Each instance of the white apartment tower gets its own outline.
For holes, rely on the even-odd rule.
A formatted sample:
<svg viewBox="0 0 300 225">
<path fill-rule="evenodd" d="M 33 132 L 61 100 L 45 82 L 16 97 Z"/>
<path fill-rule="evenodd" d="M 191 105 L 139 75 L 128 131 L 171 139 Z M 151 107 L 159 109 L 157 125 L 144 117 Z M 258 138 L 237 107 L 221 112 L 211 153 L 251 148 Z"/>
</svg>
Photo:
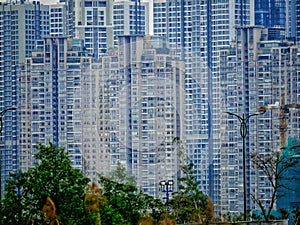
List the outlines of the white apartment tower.
<svg viewBox="0 0 300 225">
<path fill-rule="evenodd" d="M 113 3 L 113 24 L 114 46 L 116 47 L 118 44 L 118 36 L 123 35 L 143 35 L 148 34 L 147 30 L 148 24 L 146 24 L 148 20 L 146 18 L 147 13 L 146 12 L 148 8 L 148 4 L 139 2 L 141 0 L 118 0 Z"/>
<path fill-rule="evenodd" d="M 70 19 L 70 16 L 74 14 L 69 9 L 70 0 L 68 4 L 64 2 L 65 3 L 58 3 L 50 5 L 49 6 L 49 15 L 50 19 L 49 23 L 50 29 L 50 36 L 58 36 L 73 37 L 73 21 L 72 16 Z"/>
<path fill-rule="evenodd" d="M 153 0 L 153 20 L 153 24 L 154 34 L 167 37 L 170 48 L 185 61 L 185 135 L 184 142 L 186 147 L 186 151 L 195 167 L 197 174 L 197 178 L 201 184 L 199 188 L 212 197 L 213 201 L 217 207 L 215 211 L 219 212 L 218 204 L 221 205 L 220 163 L 221 151 L 220 153 L 219 120 L 222 113 L 220 109 L 221 104 L 220 95 L 219 55 L 219 51 L 223 48 L 228 48 L 230 44 L 235 38 L 235 26 L 254 24 L 254 1 L 246 0 L 232 1 L 234 0 L 215 1 L 211 0 L 199 1 Z"/>
<path fill-rule="evenodd" d="M 75 0 L 74 5 L 75 37 L 84 40 L 85 46 L 87 51 L 93 58 L 98 59 L 110 49 L 118 46 L 118 36 L 121 35 L 144 34 L 148 33 L 148 21 L 147 17 L 149 16 L 148 7 L 148 3 L 142 3 L 138 0 L 106 1 L 108 0 Z"/>
<path fill-rule="evenodd" d="M 112 170 L 118 161 L 125 165 L 131 175 L 136 177 L 138 186 L 142 188 L 146 193 L 157 196 L 163 192 L 158 192 L 159 182 L 163 180 L 170 179 L 177 183 L 177 174 L 179 167 L 178 160 L 177 149 L 173 142 L 174 137 L 181 137 L 183 130 L 183 98 L 184 98 L 182 86 L 183 80 L 183 71 L 182 62 L 171 56 L 162 39 L 155 37 L 151 37 L 140 35 L 119 36 L 119 48 L 117 56 L 103 57 L 103 61 L 112 63 L 111 65 L 104 63 L 105 67 L 102 76 L 105 76 L 106 82 L 102 83 L 100 90 L 106 89 L 106 92 L 102 92 L 102 104 L 109 104 L 109 110 L 106 109 L 106 113 L 102 114 L 103 118 L 109 118 L 110 124 L 109 130 L 110 144 L 109 149 L 111 160 Z M 100 119 L 103 125 L 106 119 Z M 117 65 L 118 70 L 112 65 Z"/>
<path fill-rule="evenodd" d="M 85 47 L 87 52 L 95 59 L 99 59 L 101 55 L 104 55 L 109 48 L 113 47 L 112 8 L 113 1 L 101 0 L 74 0 L 74 37 L 80 39 L 84 40 Z"/>
<path fill-rule="evenodd" d="M 65 147 L 69 154 L 72 164 L 76 168 L 81 169 L 89 177 L 96 180 L 101 164 L 100 144 L 98 131 L 99 125 L 99 65 L 93 62 L 91 57 L 85 55 L 83 51 L 84 46 L 82 41 L 76 39 L 72 40 L 64 37 L 50 37 L 44 39 L 44 44 L 37 51 L 33 53 L 32 57 L 26 58 L 25 62 L 21 69 L 20 78 L 20 90 L 19 103 L 21 127 L 20 140 L 22 147 L 20 162 L 21 169 L 25 170 L 32 165 L 32 156 L 35 152 L 34 146 L 38 142 L 48 145 L 49 141 L 60 147 Z"/>
</svg>

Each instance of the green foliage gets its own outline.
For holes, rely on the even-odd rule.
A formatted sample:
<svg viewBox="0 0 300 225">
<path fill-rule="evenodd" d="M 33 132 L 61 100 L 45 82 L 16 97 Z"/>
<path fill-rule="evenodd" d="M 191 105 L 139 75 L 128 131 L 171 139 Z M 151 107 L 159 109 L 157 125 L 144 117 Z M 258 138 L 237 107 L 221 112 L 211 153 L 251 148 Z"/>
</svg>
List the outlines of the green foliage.
<svg viewBox="0 0 300 225">
<path fill-rule="evenodd" d="M 181 167 L 183 176 L 179 178 L 180 183 L 179 188 L 180 192 L 174 194 L 172 199 L 168 203 L 170 207 L 172 212 L 178 223 L 198 223 L 204 224 L 204 223 L 208 224 L 210 219 L 212 219 L 213 215 L 213 207 L 208 197 L 200 191 L 198 187 L 200 183 L 196 179 L 193 168 L 193 164 L 189 164 Z"/>
<path fill-rule="evenodd" d="M 224 224 L 228 224 L 243 225 L 243 222 L 240 222 L 244 220 L 244 216 L 243 213 L 233 214 L 232 214 L 229 212 L 228 211 L 226 215 L 225 213 L 222 217 L 223 217 L 221 220 L 223 225 Z"/>
<path fill-rule="evenodd" d="M 49 196 L 54 202 L 57 209 L 57 216 L 63 224 L 91 224 L 89 217 L 85 212 L 83 203 L 84 195 L 84 191 L 89 181 L 80 171 L 71 167 L 70 160 L 66 151 L 62 148 L 57 148 L 51 142 L 49 146 L 45 146 L 41 144 L 38 145 L 39 152 L 35 155 L 35 159 L 38 161 L 37 165 L 26 172 L 21 172 L 18 174 L 12 174 L 8 180 L 5 190 L 5 197 L 2 202 L 2 219 L 0 224 L 41 224 L 43 220 L 43 216 L 40 211 L 43 205 L 45 196 Z M 17 190 L 21 190 L 18 195 Z"/>
<path fill-rule="evenodd" d="M 17 192 L 18 181 L 16 180 L 17 176 L 14 175 L 16 174 L 12 174 L 12 179 L 7 180 L 5 200 L 1 200 L 0 217 L 0 223 L 1 225 L 8 224 L 18 224 L 19 220 L 21 225 L 24 221 L 20 218 L 22 218 L 22 213 L 21 215 L 22 210 L 21 199 L 22 201 L 21 196 L 18 195 Z"/>
<path fill-rule="evenodd" d="M 99 181 L 103 187 L 103 195 L 107 200 L 106 204 L 102 204 L 100 212 L 102 225 L 116 225 L 123 224 L 121 225 L 131 224 L 133 225 L 138 224 L 143 214 L 150 212 L 151 217 L 158 217 L 161 215 L 161 211 L 163 207 L 161 201 L 153 199 L 154 198 L 143 193 L 139 190 L 137 188 L 133 177 L 129 176 L 124 167 L 120 163 L 116 170 L 112 172 L 111 176 L 107 177 L 99 175 Z"/>
<path fill-rule="evenodd" d="M 118 160 L 116 169 L 112 171 L 108 177 L 111 180 L 117 183 L 130 185 L 131 186 L 136 186 L 135 176 L 130 176 L 126 170 L 126 169 Z"/>
</svg>

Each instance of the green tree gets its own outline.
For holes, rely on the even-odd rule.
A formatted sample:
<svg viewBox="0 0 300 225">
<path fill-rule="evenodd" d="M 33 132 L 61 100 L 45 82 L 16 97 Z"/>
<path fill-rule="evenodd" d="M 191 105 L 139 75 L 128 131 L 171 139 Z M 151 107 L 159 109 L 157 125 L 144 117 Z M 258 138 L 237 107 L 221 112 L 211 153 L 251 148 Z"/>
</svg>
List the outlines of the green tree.
<svg viewBox="0 0 300 225">
<path fill-rule="evenodd" d="M 0 203 L 0 223 L 1 225 L 8 224 L 18 224 L 20 221 L 22 225 L 23 220 L 21 219 L 22 217 L 22 213 L 21 215 L 22 210 L 21 197 L 17 193 L 17 184 L 16 186 L 17 181 L 15 179 L 18 177 L 13 174 L 12 173 L 12 178 L 8 180 L 7 179 L 6 190 L 5 199 L 2 199 Z"/>
<path fill-rule="evenodd" d="M 38 144 L 38 152 L 34 157 L 38 163 L 26 172 L 21 172 L 18 174 L 12 174 L 7 183 L 5 190 L 5 196 L 2 202 L 1 217 L 2 218 L 0 224 L 42 224 L 44 215 L 43 217 L 41 210 L 45 200 L 45 196 L 49 196 L 54 202 L 57 210 L 56 214 L 62 224 L 70 224 L 74 225 L 81 224 L 91 224 L 89 216 L 85 211 L 83 202 L 84 200 L 85 189 L 90 181 L 79 170 L 72 168 L 70 160 L 66 151 L 62 148 L 58 148 L 51 143 L 49 146 Z"/>
<path fill-rule="evenodd" d="M 106 177 L 102 175 L 99 175 L 99 181 L 103 188 L 103 195 L 106 199 L 106 204 L 101 205 L 101 221 L 102 225 L 117 225 L 121 224 L 123 225 L 130 224 L 134 225 L 139 224 L 142 217 L 147 213 L 155 219 L 161 215 L 161 211 L 163 208 L 163 204 L 159 201 L 150 196 L 145 194 L 136 187 L 136 183 L 134 177 L 130 176 L 127 172 L 125 168 L 119 163 L 117 166 L 116 170 L 111 173 L 110 176 Z"/>
<path fill-rule="evenodd" d="M 172 199 L 168 203 L 172 212 L 178 223 L 187 223 L 208 224 L 212 220 L 213 216 L 213 206 L 211 201 L 208 196 L 204 194 L 199 188 L 200 183 L 196 180 L 195 173 L 193 169 L 193 164 L 188 164 L 181 167 L 182 175 L 179 179 L 180 183 L 179 188 L 179 192 L 174 194 Z"/>
<path fill-rule="evenodd" d="M 125 167 L 124 167 L 118 160 L 116 169 L 111 172 L 108 177 L 111 180 L 117 183 L 122 184 L 126 184 L 132 186 L 136 186 L 135 176 L 130 176 L 127 171 Z"/>
</svg>

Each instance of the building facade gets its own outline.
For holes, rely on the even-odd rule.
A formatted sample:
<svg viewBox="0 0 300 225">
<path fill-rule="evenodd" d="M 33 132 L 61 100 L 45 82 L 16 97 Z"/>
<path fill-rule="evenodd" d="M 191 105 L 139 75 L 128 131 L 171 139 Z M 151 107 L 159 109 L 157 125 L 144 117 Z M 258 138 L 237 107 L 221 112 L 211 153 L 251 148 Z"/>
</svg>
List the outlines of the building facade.
<svg viewBox="0 0 300 225">
<path fill-rule="evenodd" d="M 269 28 L 279 28 L 284 29 L 285 33 L 285 37 L 289 38 L 291 40 L 296 41 L 300 35 L 297 35 L 297 18 L 298 16 L 297 11 L 299 7 L 299 3 L 295 0 L 269 0 L 265 1 L 261 0 L 255 0 L 255 25 L 264 27 Z"/>
<path fill-rule="evenodd" d="M 253 198 L 260 199 L 263 205 L 269 207 L 271 195 L 273 190 L 266 175 L 252 164 L 250 160 L 251 151 L 258 152 L 262 156 L 271 151 L 278 151 L 285 145 L 288 137 L 299 138 L 299 129 L 296 124 L 299 122 L 299 112 L 291 107 L 284 113 L 288 113 L 287 117 L 282 117 L 282 108 L 290 104 L 296 104 L 299 100 L 299 91 L 298 87 L 299 71 L 299 47 L 290 42 L 281 40 L 269 40 L 268 35 L 268 30 L 261 27 L 238 27 L 236 39 L 231 48 L 222 50 L 220 57 L 221 85 L 223 105 L 221 109 L 222 113 L 228 111 L 241 116 L 244 112 L 245 117 L 252 115 L 247 121 L 245 146 L 246 166 L 246 199 L 247 209 L 252 210 L 259 209 Z M 243 147 L 241 134 L 239 134 L 239 129 L 242 123 L 237 118 L 224 114 L 221 118 L 220 122 L 221 131 L 220 135 L 221 139 L 221 185 L 222 189 L 221 202 L 221 212 L 239 213 L 244 195 L 241 185 L 243 181 L 243 172 L 239 169 L 243 159 L 242 156 Z M 258 107 L 265 106 L 267 110 L 262 116 L 258 112 Z M 284 123 L 287 127 L 282 127 Z"/>
<path fill-rule="evenodd" d="M 26 3 L 25 2 L 12 4 L 2 3 L 0 5 L 0 75 L 1 78 L 0 85 L 1 92 L 0 96 L 0 111 L 13 107 L 18 107 L 18 65 L 23 62 L 24 58 L 29 56 L 34 48 L 38 40 L 41 40 L 43 35 L 49 35 L 49 10 L 48 6 L 44 6 L 38 3 L 40 2 Z M 0 175 L 1 179 L 1 193 L 3 193 L 4 183 L 5 179 L 9 177 L 9 172 L 16 172 L 19 168 L 19 154 L 20 150 L 18 128 L 19 130 L 19 124 L 18 111 L 16 110 L 5 112 L 5 118 L 1 135 L 0 150 L 1 148 L 1 171 Z"/>
<path fill-rule="evenodd" d="M 153 0 L 153 24 L 154 34 L 167 37 L 171 51 L 180 56 L 185 63 L 185 125 L 184 144 L 186 147 L 186 151 L 195 167 L 197 178 L 200 182 L 200 189 L 205 193 L 210 195 L 217 207 L 221 205 L 220 166 L 220 160 L 221 154 L 220 150 L 219 129 L 220 107 L 221 103 L 220 98 L 219 55 L 219 50 L 229 46 L 230 42 L 234 40 L 235 36 L 235 26 L 254 24 L 254 2 L 245 0 L 236 2 L 230 1 L 224 1 L 216 3 L 212 1 L 179 1 Z M 215 209 L 219 212 L 219 207 Z"/>
<path fill-rule="evenodd" d="M 33 161 L 32 156 L 36 150 L 35 146 L 37 142 L 48 144 L 50 140 L 55 146 L 65 147 L 69 154 L 72 164 L 72 166 L 81 170 L 92 179 L 97 179 L 97 170 L 100 166 L 101 161 L 99 151 L 100 145 L 98 132 L 99 104 L 98 91 L 99 93 L 99 72 L 97 64 L 92 64 L 92 58 L 83 53 L 84 46 L 82 41 L 74 39 L 74 40 L 62 37 L 50 37 L 45 39 L 41 51 L 35 51 L 31 57 L 26 58 L 20 74 L 20 96 L 19 109 L 21 125 L 20 140 L 22 147 L 20 162 L 21 169 L 25 170 L 32 165 Z"/>
<path fill-rule="evenodd" d="M 118 36 L 123 35 L 146 35 L 146 27 L 148 27 L 146 17 L 146 12 L 149 4 L 144 3 L 139 0 L 127 0 L 125 1 L 115 1 L 113 4 L 113 16 L 114 38 L 114 47 L 118 46 Z"/>
<path fill-rule="evenodd" d="M 107 84 L 107 91 L 103 93 L 101 101 L 103 105 L 109 103 L 109 109 L 106 114 L 102 114 L 102 120 L 109 117 L 109 133 L 110 141 L 109 150 L 111 159 L 111 170 L 120 162 L 125 166 L 130 174 L 136 177 L 138 186 L 147 193 L 156 196 L 163 194 L 158 191 L 158 185 L 161 180 L 172 179 L 177 185 L 177 173 L 179 170 L 179 160 L 176 147 L 173 143 L 174 137 L 181 137 L 183 130 L 183 103 L 184 95 L 182 87 L 184 70 L 182 62 L 172 56 L 167 49 L 163 39 L 140 35 L 119 36 L 119 48 L 117 56 L 105 57 L 102 59 L 113 64 L 105 66 L 102 71 L 106 82 L 103 82 L 101 89 L 104 90 Z M 118 71 L 113 66 L 118 58 Z"/>
<path fill-rule="evenodd" d="M 296 41 L 298 42 L 296 42 L 299 46 L 300 44 L 300 1 L 298 0 L 294 1 L 296 2 L 296 8 L 295 6 L 296 12 L 296 29 L 295 27 L 296 31 Z"/>
<path fill-rule="evenodd" d="M 94 58 L 98 59 L 110 49 L 118 46 L 118 36 L 121 35 L 144 34 L 148 33 L 148 25 L 146 15 L 148 16 L 148 4 L 137 0 L 133 1 L 132 0 L 118 1 L 108 1 L 104 0 L 100 1 L 92 0 L 76 0 L 74 4 L 75 37 L 84 40 L 85 46 L 89 54 Z"/>
<path fill-rule="evenodd" d="M 113 1 L 109 1 L 103 0 L 99 1 L 93 0 L 75 0 L 74 3 L 74 33 L 74 37 L 80 39 L 84 40 L 86 50 L 93 58 L 98 59 L 102 55 L 104 55 L 109 48 L 113 47 L 113 28 L 112 11 L 112 7 Z"/>
<path fill-rule="evenodd" d="M 263 26 L 268 28 L 277 27 L 286 27 L 286 15 L 287 11 L 286 10 L 289 3 L 293 1 L 278 0 L 265 0 L 267 1 L 261 0 L 256 0 L 255 3 L 255 25 L 259 26 Z"/>
<path fill-rule="evenodd" d="M 49 9 L 50 25 L 49 23 L 50 29 L 50 36 L 58 36 L 73 37 L 73 20 L 71 16 L 73 11 L 70 11 L 69 7 L 70 1 L 68 3 L 68 4 L 64 2 L 51 5 L 49 5 Z"/>
</svg>

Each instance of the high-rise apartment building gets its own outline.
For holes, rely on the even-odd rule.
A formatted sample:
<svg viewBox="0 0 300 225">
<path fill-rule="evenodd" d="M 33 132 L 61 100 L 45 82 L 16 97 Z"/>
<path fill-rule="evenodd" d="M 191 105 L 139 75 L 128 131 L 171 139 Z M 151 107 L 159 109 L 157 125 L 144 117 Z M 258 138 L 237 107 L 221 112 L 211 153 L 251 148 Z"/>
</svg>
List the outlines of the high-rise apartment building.
<svg viewBox="0 0 300 225">
<path fill-rule="evenodd" d="M 270 203 L 272 188 L 267 177 L 260 169 L 254 168 L 249 159 L 250 151 L 258 151 L 261 156 L 271 151 L 276 151 L 280 149 L 282 141 L 286 142 L 280 132 L 281 122 L 282 121 L 280 108 L 284 104 L 294 104 L 299 102 L 299 95 L 298 84 L 300 66 L 296 63 L 299 59 L 299 54 L 300 48 L 292 43 L 282 40 L 269 40 L 268 35 L 268 30 L 261 27 L 237 27 L 237 33 L 236 40 L 231 47 L 221 51 L 220 58 L 221 98 L 223 103 L 220 109 L 223 112 L 229 111 L 237 114 L 241 116 L 245 112 L 245 117 L 256 114 L 259 106 L 266 106 L 268 109 L 264 115 L 251 116 L 247 121 L 247 134 L 245 142 L 246 146 L 246 193 L 247 209 L 253 210 L 259 208 L 250 196 L 250 194 L 260 200 L 263 205 L 267 207 Z M 220 165 L 221 169 L 221 213 L 229 212 L 234 213 L 238 213 L 242 207 L 243 199 L 243 193 L 241 184 L 243 181 L 243 174 L 239 167 L 242 161 L 242 141 L 239 132 L 240 122 L 234 117 L 225 114 L 220 118 L 221 155 Z M 298 124 L 300 118 L 298 112 L 290 108 L 286 119 L 285 138 L 290 137 L 299 138 L 300 131 L 296 124 Z"/>
<path fill-rule="evenodd" d="M 113 3 L 113 18 L 114 40 L 114 46 L 118 46 L 118 36 L 123 35 L 146 35 L 146 22 L 148 21 L 145 17 L 148 4 L 139 2 L 141 0 L 125 0 L 118 1 L 118 0 Z"/>
<path fill-rule="evenodd" d="M 287 6 L 293 1 L 279 0 L 256 0 L 255 3 L 255 25 L 262 26 L 269 28 L 276 27 L 281 27 L 285 28 L 286 27 L 287 15 Z"/>
<path fill-rule="evenodd" d="M 212 198 L 217 214 L 237 213 L 243 210 L 242 169 L 242 143 L 240 138 L 238 121 L 224 113 L 228 110 L 240 114 L 254 114 L 260 105 L 280 106 L 283 95 L 286 103 L 298 102 L 297 64 L 298 48 L 290 43 L 276 40 L 276 36 L 285 37 L 284 31 L 294 38 L 292 24 L 286 32 L 285 27 L 297 18 L 292 12 L 299 9 L 299 1 L 262 1 L 240 0 L 236 1 L 152 0 L 63 0 L 51 6 L 43 6 L 38 3 L 2 4 L 0 11 L 0 66 L 1 110 L 13 106 L 18 106 L 19 112 L 11 111 L 6 114 L 1 143 L 3 147 L 1 177 L 6 178 L 9 171 L 26 170 L 32 163 L 32 147 L 38 141 L 46 144 L 49 140 L 68 149 L 73 166 L 80 169 L 94 180 L 98 172 L 108 174 L 119 161 L 136 177 L 138 185 L 145 191 L 155 196 L 162 194 L 158 190 L 160 180 L 175 180 L 174 188 L 178 189 L 177 176 L 179 163 L 178 148 L 173 143 L 174 137 L 179 137 L 184 145 L 186 154 L 194 165 L 201 190 Z M 257 148 L 263 153 L 267 148 L 272 149 L 280 144 L 278 112 L 272 111 L 259 118 L 250 118 L 248 125 L 247 149 Z M 267 204 L 271 187 L 251 169 L 247 160 L 247 191 L 262 196 Z M 299 122 L 298 116 L 291 110 L 287 135 L 296 137 L 300 134 L 296 127 Z M 271 27 L 268 31 L 258 27 L 243 27 L 255 24 Z M 247 206 L 251 209 L 257 208 L 247 195 Z M 154 37 L 144 37 L 147 33 L 157 35 Z M 25 64 L 18 70 L 18 63 Z M 68 37 L 76 37 L 72 42 Z"/>
<path fill-rule="evenodd" d="M 257 130 L 258 138 L 256 148 L 261 155 L 271 151 L 277 151 L 283 148 L 287 143 L 287 138 L 294 138 L 299 139 L 300 135 L 299 124 L 299 109 L 287 108 L 281 111 L 280 107 L 284 108 L 286 104 L 295 104 L 299 103 L 299 74 L 300 68 L 298 63 L 300 58 L 300 47 L 288 42 L 270 41 L 266 41 L 259 42 L 259 54 L 257 60 L 257 97 L 258 105 L 265 105 L 270 109 L 266 112 L 258 125 Z M 270 185 L 267 176 L 260 175 L 261 171 L 257 170 L 255 176 L 251 176 L 250 185 L 250 193 L 254 193 L 255 197 L 261 199 L 262 203 L 268 206 L 270 203 Z M 254 207 L 254 202 L 252 202 L 251 209 Z M 283 118 L 282 113 L 287 113 Z M 282 206 L 278 205 L 277 210 Z"/>
<path fill-rule="evenodd" d="M 41 40 L 43 36 L 49 35 L 49 10 L 48 6 L 44 6 L 37 2 L 31 3 L 27 2 L 9 4 L 5 3 L 0 3 L 0 87 L 1 91 L 0 96 L 0 111 L 13 107 L 18 107 L 18 65 L 23 62 L 24 58 L 29 56 L 35 47 L 37 40 Z M 11 171 L 16 172 L 19 167 L 19 160 L 18 160 L 20 148 L 19 143 L 19 133 L 18 135 L 19 124 L 18 111 L 16 110 L 6 112 L 2 133 L 1 131 L 0 154 L 1 168 L 0 172 L 1 182 L 1 190 L 3 190 L 5 180 Z"/>
<path fill-rule="evenodd" d="M 255 25 L 264 27 L 269 28 L 279 28 L 284 29 L 285 35 L 288 38 L 296 42 L 297 36 L 296 31 L 297 33 L 297 16 L 298 18 L 297 9 L 297 4 L 298 6 L 297 0 L 255 0 Z"/>
<path fill-rule="evenodd" d="M 148 10 L 148 2 L 140 2 L 140 0 L 121 0 L 114 1 L 100 0 L 102 1 L 94 0 L 75 0 L 74 5 L 75 37 L 84 40 L 85 46 L 89 54 L 94 58 L 98 59 L 110 49 L 118 45 L 118 35 L 147 34 L 149 33 L 148 24 L 149 11 Z"/>
<path fill-rule="evenodd" d="M 238 1 L 224 1 L 216 3 L 213 1 L 179 1 L 153 0 L 153 24 L 154 34 L 167 37 L 171 50 L 175 52 L 184 60 L 185 64 L 185 128 L 184 141 L 187 153 L 194 164 L 197 172 L 197 179 L 201 182 L 200 189 L 211 196 L 216 206 L 220 205 L 221 186 L 220 185 L 220 158 L 221 154 L 220 150 L 219 131 L 220 105 L 220 79 L 218 71 L 219 61 L 219 50 L 229 46 L 230 42 L 234 40 L 235 36 L 235 26 L 254 24 L 254 2 L 246 0 Z"/>
<path fill-rule="evenodd" d="M 113 47 L 113 34 L 112 7 L 113 1 L 100 0 L 74 0 L 74 25 L 75 31 L 74 37 L 80 39 L 84 40 L 85 47 L 88 53 L 95 59 L 99 59 L 101 55 L 104 55 L 109 48 Z"/>
<path fill-rule="evenodd" d="M 50 37 L 45 39 L 42 48 L 33 53 L 32 57 L 27 57 L 20 73 L 20 100 L 19 104 L 21 125 L 20 140 L 22 147 L 20 154 L 20 165 L 21 169 L 26 170 L 32 163 L 32 156 L 36 142 L 47 144 L 51 140 L 56 146 L 65 147 L 69 154 L 73 166 L 82 170 L 87 175 L 92 178 L 96 179 L 98 170 L 101 166 L 100 145 L 98 129 L 99 129 L 99 67 L 96 63 L 92 63 L 92 58 L 85 55 L 83 42 L 76 39 L 73 40 L 62 37 Z"/>
<path fill-rule="evenodd" d="M 172 179 L 177 185 L 177 174 L 179 167 L 178 149 L 173 143 L 174 137 L 180 137 L 183 130 L 183 91 L 182 87 L 184 70 L 182 62 L 170 54 L 163 39 L 138 35 L 120 36 L 119 51 L 112 50 L 98 62 L 93 62 L 92 57 L 86 55 L 83 42 L 76 39 L 72 40 L 64 37 L 48 37 L 30 57 L 26 58 L 20 74 L 19 112 L 21 125 L 20 140 L 22 147 L 20 154 L 20 166 L 23 171 L 31 166 L 35 143 L 39 142 L 46 144 L 51 140 L 55 145 L 65 147 L 69 153 L 73 167 L 81 169 L 88 176 L 93 179 L 97 179 L 97 173 L 107 174 L 120 162 L 124 164 L 130 174 L 136 176 L 138 186 L 148 193 L 155 196 L 159 194 L 157 185 L 161 180 Z"/>
<path fill-rule="evenodd" d="M 136 177 L 137 183 L 145 192 L 154 196 L 158 196 L 159 181 L 171 179 L 177 184 L 177 174 L 179 167 L 179 160 L 176 147 L 173 143 L 174 137 L 180 137 L 183 131 L 183 100 L 184 96 L 182 87 L 184 70 L 182 62 L 170 54 L 162 38 L 152 37 L 140 35 L 119 36 L 119 49 L 117 55 L 108 56 L 103 58 L 104 67 L 102 71 L 105 82 L 101 83 L 101 90 L 107 90 L 102 92 L 100 108 L 105 104 L 109 104 L 109 109 L 105 107 L 106 111 L 101 116 L 100 120 L 103 125 L 109 122 L 109 126 L 104 137 L 110 138 L 110 145 L 105 146 L 109 148 L 112 169 L 116 166 L 117 162 L 121 162 L 128 169 L 129 173 Z M 118 69 L 113 67 L 118 59 Z"/>
<path fill-rule="evenodd" d="M 50 36 L 58 36 L 73 37 L 73 20 L 70 14 L 72 15 L 72 11 L 69 10 L 69 8 L 70 0 L 67 5 L 67 3 L 59 3 L 51 5 L 49 5 L 49 10 L 50 24 L 49 22 L 50 30 Z"/>
</svg>

